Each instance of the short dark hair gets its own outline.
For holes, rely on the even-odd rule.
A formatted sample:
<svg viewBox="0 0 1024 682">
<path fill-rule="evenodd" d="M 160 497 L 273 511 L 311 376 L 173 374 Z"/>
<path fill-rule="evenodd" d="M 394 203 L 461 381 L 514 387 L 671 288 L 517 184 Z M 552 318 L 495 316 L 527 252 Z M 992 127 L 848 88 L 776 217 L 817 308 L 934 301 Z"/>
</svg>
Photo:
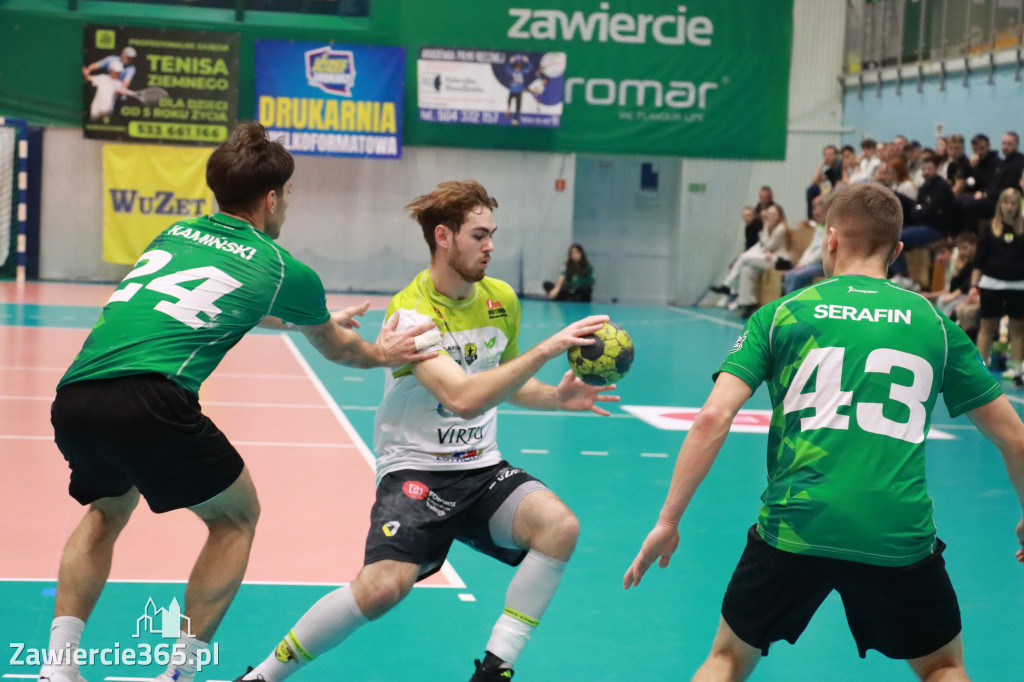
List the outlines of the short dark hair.
<svg viewBox="0 0 1024 682">
<path fill-rule="evenodd" d="M 977 233 L 969 230 L 965 230 L 957 234 L 954 240 L 955 243 L 968 242 L 966 243 L 977 244 L 979 240 Z"/>
<path fill-rule="evenodd" d="M 861 255 L 870 256 L 884 252 L 890 260 L 901 235 L 903 220 L 902 204 L 892 191 L 877 183 L 857 183 L 844 186 L 830 193 L 825 199 L 826 225 L 836 228 Z"/>
<path fill-rule="evenodd" d="M 1004 134 L 1014 137 L 1015 143 L 1019 145 L 1020 141 L 1019 134 L 1014 131 L 1008 131 Z"/>
<path fill-rule="evenodd" d="M 838 152 L 836 145 L 832 144 L 827 144 L 822 150 L 826 150 L 830 149 L 834 151 L 832 152 Z"/>
<path fill-rule="evenodd" d="M 846 144 L 848 145 L 844 145 L 841 149 L 840 152 L 855 152 L 854 146 Z"/>
<path fill-rule="evenodd" d="M 987 135 L 981 133 L 977 133 L 979 134 L 974 135 L 971 140 L 971 144 L 973 145 L 979 142 L 984 141 L 988 145 L 990 145 L 990 141 Z"/>
<path fill-rule="evenodd" d="M 237 126 L 228 138 L 211 154 L 206 166 L 206 180 L 222 211 L 250 210 L 273 189 L 280 193 L 294 172 L 294 159 L 279 141 L 270 140 L 267 130 L 257 122 L 243 122 Z"/>
<path fill-rule="evenodd" d="M 428 245 L 432 256 L 436 249 L 434 230 L 437 225 L 444 225 L 454 233 L 458 233 L 468 214 L 476 209 L 483 208 L 495 209 L 498 205 L 497 200 L 489 195 L 484 187 L 476 180 L 441 182 L 433 192 L 417 197 L 405 207 L 422 228 L 424 238 Z"/>
<path fill-rule="evenodd" d="M 874 149 L 877 147 L 877 141 L 869 137 L 862 139 L 861 144 L 861 148 L 865 149 L 869 148 Z"/>
</svg>

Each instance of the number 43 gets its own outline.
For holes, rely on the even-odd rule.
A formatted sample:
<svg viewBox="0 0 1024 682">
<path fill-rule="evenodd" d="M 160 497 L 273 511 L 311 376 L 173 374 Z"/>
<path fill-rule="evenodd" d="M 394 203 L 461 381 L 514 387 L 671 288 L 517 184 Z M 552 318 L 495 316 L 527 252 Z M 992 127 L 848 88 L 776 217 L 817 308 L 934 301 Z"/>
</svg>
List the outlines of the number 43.
<svg viewBox="0 0 1024 682">
<path fill-rule="evenodd" d="M 214 304 L 220 297 L 240 287 L 242 283 L 215 267 L 205 266 L 179 271 L 158 277 L 146 284 L 144 288 L 174 297 L 175 301 L 161 301 L 154 306 L 155 310 L 166 314 L 194 329 L 204 326 L 206 322 L 198 317 L 198 313 L 205 313 L 211 320 L 223 311 Z M 155 249 L 143 253 L 137 262 L 137 266 L 122 281 L 126 281 L 154 273 L 164 268 L 172 260 L 172 254 L 163 250 Z M 141 283 L 133 282 L 113 293 L 106 303 L 128 301 L 144 287 Z M 196 280 L 204 280 L 191 289 L 179 285 Z"/>
<path fill-rule="evenodd" d="M 909 370 L 914 377 L 910 386 L 890 384 L 889 398 L 907 406 L 910 416 L 906 424 L 884 417 L 882 403 L 859 402 L 854 413 L 857 425 L 865 431 L 914 443 L 923 442 L 927 414 L 924 405 L 930 395 L 934 378 L 932 366 L 921 357 L 894 349 L 880 348 L 870 352 L 865 362 L 864 373 L 888 374 L 897 367 Z M 848 430 L 850 416 L 837 413 L 840 406 L 852 406 L 853 392 L 840 390 L 845 351 L 843 347 L 825 347 L 811 350 L 799 368 L 783 400 L 784 413 L 809 409 L 814 409 L 814 415 L 801 418 L 801 431 L 825 428 Z M 815 391 L 803 392 L 814 371 L 817 370 Z"/>
</svg>

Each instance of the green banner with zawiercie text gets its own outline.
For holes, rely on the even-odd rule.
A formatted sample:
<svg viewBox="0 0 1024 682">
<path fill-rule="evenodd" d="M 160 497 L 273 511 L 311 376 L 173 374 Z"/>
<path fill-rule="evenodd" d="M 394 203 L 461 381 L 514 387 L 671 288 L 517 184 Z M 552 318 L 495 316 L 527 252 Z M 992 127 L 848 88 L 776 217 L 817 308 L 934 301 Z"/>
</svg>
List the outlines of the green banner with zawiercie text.
<svg viewBox="0 0 1024 682">
<path fill-rule="evenodd" d="M 659 0 L 542 0 L 510 1 L 446 0 L 442 12 L 432 0 L 406 0 L 401 7 L 400 43 L 408 47 L 407 83 L 416 83 L 406 100 L 407 143 L 417 144 L 594 153 L 651 154 L 689 157 L 779 160 L 785 156 L 788 93 L 793 17 L 793 0 L 690 0 L 684 4 Z M 418 82 L 416 66 L 418 45 L 459 50 L 514 50 L 565 53 L 561 125 L 551 128 L 499 125 L 476 125 L 420 119 L 417 92 L 440 82 Z M 534 103 L 528 90 L 514 103 L 527 113 Z"/>
</svg>

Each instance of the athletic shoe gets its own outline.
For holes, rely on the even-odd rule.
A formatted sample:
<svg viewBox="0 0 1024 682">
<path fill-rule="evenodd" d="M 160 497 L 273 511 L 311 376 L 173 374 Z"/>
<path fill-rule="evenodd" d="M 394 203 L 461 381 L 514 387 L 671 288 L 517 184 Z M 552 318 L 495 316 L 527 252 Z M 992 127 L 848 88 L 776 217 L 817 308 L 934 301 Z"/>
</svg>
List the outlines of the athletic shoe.
<svg viewBox="0 0 1024 682">
<path fill-rule="evenodd" d="M 233 682 L 247 682 L 250 680 L 264 680 L 263 675 L 258 675 L 254 678 L 249 678 L 246 681 L 246 676 L 250 674 L 255 669 L 250 665 L 245 672 L 241 675 L 236 678 Z"/>
<path fill-rule="evenodd" d="M 1021 374 L 1021 368 L 1017 368 L 1015 369 L 1008 369 L 1001 374 L 1002 378 L 1010 380 L 1020 378 Z"/>
<path fill-rule="evenodd" d="M 86 682 L 85 678 L 77 671 L 66 669 L 61 669 L 57 668 L 45 673 L 40 672 L 39 682 Z"/>
<path fill-rule="evenodd" d="M 728 306 L 730 302 L 735 298 L 729 295 L 723 295 L 717 303 L 717 307 L 724 308 Z"/>
<path fill-rule="evenodd" d="M 732 290 L 727 286 L 723 284 L 718 284 L 710 287 L 711 292 L 727 295 L 733 294 Z"/>
<path fill-rule="evenodd" d="M 492 653 L 487 652 L 483 661 L 477 660 L 474 661 L 476 671 L 469 682 L 507 682 L 512 679 L 514 673 L 511 668 L 502 668 L 503 661 Z"/>
</svg>

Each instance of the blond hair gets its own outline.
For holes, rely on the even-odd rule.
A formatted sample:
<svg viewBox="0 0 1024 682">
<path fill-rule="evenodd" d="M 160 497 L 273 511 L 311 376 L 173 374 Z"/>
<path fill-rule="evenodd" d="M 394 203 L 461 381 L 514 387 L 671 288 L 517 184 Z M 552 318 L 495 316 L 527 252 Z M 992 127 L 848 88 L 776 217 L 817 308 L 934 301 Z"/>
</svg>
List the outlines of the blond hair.
<svg viewBox="0 0 1024 682">
<path fill-rule="evenodd" d="M 1024 234 L 1024 216 L 1021 209 L 1021 195 L 1014 187 L 1009 187 L 1002 191 L 996 203 L 995 213 L 991 225 L 991 229 L 994 236 L 998 238 L 1002 236 L 1004 224 L 1011 224 L 1016 235 Z M 1011 196 L 1016 199 L 1015 204 L 1016 207 L 1015 214 L 1009 221 L 1003 216 L 1002 205 L 1003 200 Z"/>
</svg>

